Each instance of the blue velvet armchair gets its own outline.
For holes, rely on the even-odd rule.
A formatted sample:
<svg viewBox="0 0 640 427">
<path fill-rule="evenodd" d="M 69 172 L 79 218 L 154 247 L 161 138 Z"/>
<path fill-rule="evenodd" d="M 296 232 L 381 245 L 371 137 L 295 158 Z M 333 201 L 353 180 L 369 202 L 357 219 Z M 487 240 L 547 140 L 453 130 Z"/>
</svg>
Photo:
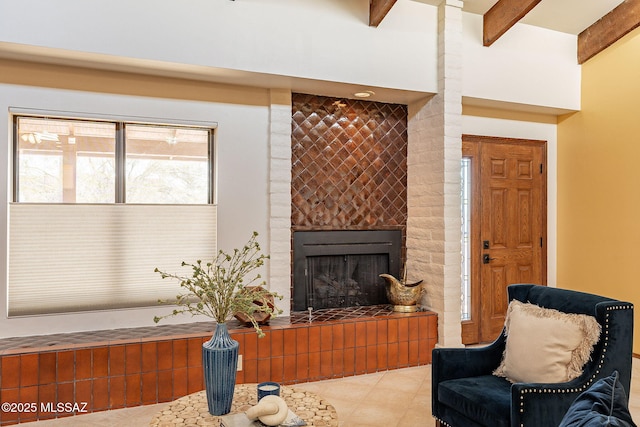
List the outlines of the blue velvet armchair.
<svg viewBox="0 0 640 427">
<path fill-rule="evenodd" d="M 480 348 L 437 348 L 433 350 L 432 367 L 432 413 L 440 426 L 463 427 L 533 427 L 558 426 L 576 397 L 598 380 L 618 371 L 620 381 L 629 397 L 631 376 L 633 329 L 633 304 L 581 292 L 528 284 L 519 284 L 508 286 L 509 302 L 514 299 L 567 313 L 586 314 L 594 316 L 602 328 L 599 340 L 593 350 L 590 361 L 584 366 L 582 374 L 569 382 L 545 384 L 533 383 L 511 383 L 507 379 L 491 374 L 501 362 L 506 340 L 504 332 L 490 345 Z"/>
</svg>

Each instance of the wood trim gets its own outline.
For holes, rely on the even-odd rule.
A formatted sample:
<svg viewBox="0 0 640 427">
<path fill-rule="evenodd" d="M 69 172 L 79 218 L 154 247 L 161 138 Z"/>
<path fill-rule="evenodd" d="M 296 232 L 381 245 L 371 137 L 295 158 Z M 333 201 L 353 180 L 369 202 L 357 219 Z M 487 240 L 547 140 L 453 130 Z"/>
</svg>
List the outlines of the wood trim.
<svg viewBox="0 0 640 427">
<path fill-rule="evenodd" d="M 475 169 L 479 167 L 478 163 L 481 159 L 481 144 L 485 143 L 498 144 L 515 144 L 542 148 L 543 177 L 541 190 L 542 204 L 541 210 L 546 213 L 547 205 L 548 177 L 547 172 L 547 141 L 543 140 L 525 139 L 462 134 L 462 156 L 472 158 L 472 185 L 474 185 L 472 196 L 472 217 L 481 218 L 480 207 L 477 201 L 473 199 L 473 193 L 478 197 L 481 192 L 480 181 L 480 171 Z M 472 295 L 480 295 L 481 290 L 480 263 L 481 250 L 477 244 L 481 241 L 481 228 L 477 221 L 472 220 L 471 227 L 472 251 L 471 255 L 472 269 L 472 276 L 471 291 Z M 478 322 L 481 317 L 479 302 L 475 299 L 472 303 L 472 320 L 461 322 L 461 336 L 463 344 L 469 345 L 482 342 L 481 329 L 482 325 Z M 541 273 L 542 285 L 547 285 L 548 264 L 547 259 L 548 255 L 547 214 L 542 216 L 541 232 L 543 241 L 543 246 L 541 250 Z"/>
<path fill-rule="evenodd" d="M 483 46 L 489 46 L 493 43 L 537 5 L 542 0 L 498 0 L 483 16 Z"/>
<path fill-rule="evenodd" d="M 626 0 L 583 31 L 578 36 L 578 45 L 577 49 L 578 63 L 582 64 L 608 47 L 640 25 L 640 0 Z"/>
<path fill-rule="evenodd" d="M 384 18 L 391 9 L 397 0 L 370 0 L 369 22 L 369 26 L 376 27 L 381 23 Z"/>
</svg>

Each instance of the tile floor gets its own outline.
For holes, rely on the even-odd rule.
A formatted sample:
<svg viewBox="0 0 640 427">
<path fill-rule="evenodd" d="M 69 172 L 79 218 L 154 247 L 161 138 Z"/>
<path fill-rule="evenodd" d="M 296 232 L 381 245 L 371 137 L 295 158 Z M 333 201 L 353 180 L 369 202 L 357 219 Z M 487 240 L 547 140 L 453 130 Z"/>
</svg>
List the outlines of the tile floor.
<svg viewBox="0 0 640 427">
<path fill-rule="evenodd" d="M 338 414 L 340 427 L 431 427 L 435 425 L 431 415 L 430 405 L 431 391 L 431 366 L 427 365 L 343 378 L 294 385 L 294 387 L 307 389 L 323 396 L 333 404 Z M 162 409 L 166 404 L 153 405 L 102 412 L 27 424 L 39 427 L 124 427 L 145 426 L 157 411 Z M 640 421 L 640 359 L 634 359 L 630 409 L 635 422 Z"/>
</svg>

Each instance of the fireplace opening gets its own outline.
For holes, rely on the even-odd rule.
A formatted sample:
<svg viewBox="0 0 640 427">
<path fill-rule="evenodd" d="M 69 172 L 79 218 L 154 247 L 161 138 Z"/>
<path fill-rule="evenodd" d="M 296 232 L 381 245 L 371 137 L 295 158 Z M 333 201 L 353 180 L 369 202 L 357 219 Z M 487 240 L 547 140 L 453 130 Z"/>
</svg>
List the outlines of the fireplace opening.
<svg viewBox="0 0 640 427">
<path fill-rule="evenodd" d="M 367 230 L 365 231 L 324 231 L 294 232 L 293 276 L 293 311 L 301 311 L 309 309 L 340 308 L 387 304 L 386 281 L 378 276 L 384 272 L 398 277 L 401 254 L 401 230 Z"/>
</svg>

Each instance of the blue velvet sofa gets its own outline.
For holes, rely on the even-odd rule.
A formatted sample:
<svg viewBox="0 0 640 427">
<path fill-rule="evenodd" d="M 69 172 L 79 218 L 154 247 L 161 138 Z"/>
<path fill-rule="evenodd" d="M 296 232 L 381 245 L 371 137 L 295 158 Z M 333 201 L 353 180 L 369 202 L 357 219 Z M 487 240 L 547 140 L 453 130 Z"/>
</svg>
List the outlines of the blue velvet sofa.
<svg viewBox="0 0 640 427">
<path fill-rule="evenodd" d="M 582 374 L 569 382 L 544 384 L 536 383 L 511 383 L 507 379 L 491 374 L 501 362 L 506 340 L 504 332 L 489 346 L 478 348 L 437 348 L 433 350 L 432 369 L 432 413 L 440 426 L 463 427 L 537 427 L 558 426 L 569 408 L 576 398 L 598 380 L 610 376 L 614 371 L 618 371 L 618 379 L 628 397 L 630 391 L 633 331 L 633 304 L 591 294 L 530 284 L 518 284 L 507 287 L 509 301 L 516 300 L 567 313 L 585 314 L 594 316 L 602 328 L 600 337 L 591 354 L 591 360 L 584 366 Z"/>
</svg>

